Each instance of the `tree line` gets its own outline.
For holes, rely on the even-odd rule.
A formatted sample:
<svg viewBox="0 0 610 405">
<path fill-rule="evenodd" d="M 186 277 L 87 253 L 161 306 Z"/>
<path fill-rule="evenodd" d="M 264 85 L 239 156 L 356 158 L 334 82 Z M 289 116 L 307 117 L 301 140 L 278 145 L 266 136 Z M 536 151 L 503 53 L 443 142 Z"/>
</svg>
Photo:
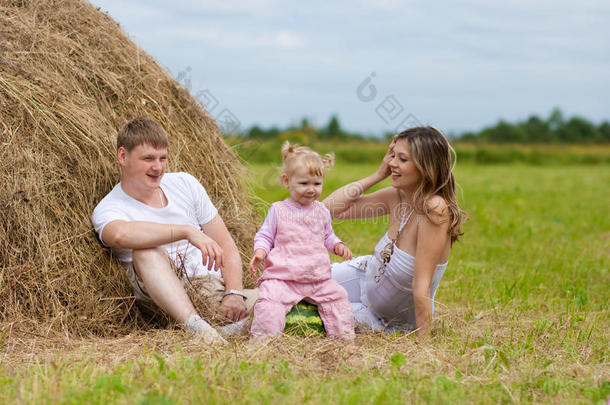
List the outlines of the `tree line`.
<svg viewBox="0 0 610 405">
<path fill-rule="evenodd" d="M 597 125 L 582 117 L 574 116 L 566 119 L 560 109 L 555 108 L 546 119 L 541 118 L 536 115 L 532 115 L 525 120 L 515 123 L 511 123 L 501 120 L 493 126 L 486 127 L 477 132 L 466 132 L 459 134 L 449 134 L 451 139 L 475 143 L 565 143 L 569 144 L 584 143 L 590 144 L 601 143 L 610 143 L 610 124 L 607 120 Z M 266 129 L 254 125 L 241 134 L 246 137 L 264 140 L 283 140 L 288 139 L 308 145 L 312 140 L 380 140 L 379 136 L 348 131 L 342 128 L 338 117 L 333 114 L 327 124 L 319 128 L 312 125 L 307 119 L 303 119 L 299 125 L 294 125 L 283 128 L 273 127 Z M 393 133 L 384 133 L 381 138 L 385 140 L 393 136 Z"/>
</svg>

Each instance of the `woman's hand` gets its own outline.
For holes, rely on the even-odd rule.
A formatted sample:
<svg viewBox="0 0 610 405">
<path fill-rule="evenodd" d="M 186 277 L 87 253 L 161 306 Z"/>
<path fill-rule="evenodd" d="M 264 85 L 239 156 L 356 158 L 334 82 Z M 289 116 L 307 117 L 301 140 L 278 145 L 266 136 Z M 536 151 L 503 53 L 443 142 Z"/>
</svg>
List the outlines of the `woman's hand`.
<svg viewBox="0 0 610 405">
<path fill-rule="evenodd" d="M 334 253 L 339 256 L 343 258 L 343 260 L 351 260 L 353 257 L 351 250 L 343 243 L 341 242 L 335 245 L 334 249 Z"/>
<path fill-rule="evenodd" d="M 262 264 L 266 256 L 267 255 L 265 251 L 261 249 L 257 249 L 254 254 L 254 255 L 251 260 L 249 267 L 249 272 L 252 277 L 255 277 L 261 264 Z"/>
<path fill-rule="evenodd" d="M 389 162 L 393 159 L 395 140 L 392 140 L 387 149 L 385 156 L 384 156 L 380 165 L 375 174 L 382 180 L 386 178 L 391 174 L 391 170 L 389 166 Z"/>
<path fill-rule="evenodd" d="M 330 194 L 322 203 L 329 209 L 332 219 L 343 219 L 366 218 L 376 217 L 388 214 L 390 205 L 396 195 L 396 191 L 390 187 L 368 194 L 364 193 L 373 186 L 381 182 L 391 174 L 391 170 L 389 164 L 393 158 L 395 141 L 392 140 L 378 169 L 370 175 L 360 180 L 348 184 L 339 188 Z"/>
</svg>

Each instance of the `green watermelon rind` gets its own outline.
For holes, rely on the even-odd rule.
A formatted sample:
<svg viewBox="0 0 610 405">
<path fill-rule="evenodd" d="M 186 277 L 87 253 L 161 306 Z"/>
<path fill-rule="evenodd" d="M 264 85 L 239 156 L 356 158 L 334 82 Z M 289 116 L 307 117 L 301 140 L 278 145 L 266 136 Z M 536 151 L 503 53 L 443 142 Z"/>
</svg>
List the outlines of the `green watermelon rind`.
<svg viewBox="0 0 610 405">
<path fill-rule="evenodd" d="M 291 310 L 286 316 L 286 325 L 284 331 L 285 333 L 300 336 L 311 336 L 320 335 L 325 333 L 324 325 L 320 317 L 316 306 L 307 302 L 301 301 L 291 309 Z"/>
</svg>

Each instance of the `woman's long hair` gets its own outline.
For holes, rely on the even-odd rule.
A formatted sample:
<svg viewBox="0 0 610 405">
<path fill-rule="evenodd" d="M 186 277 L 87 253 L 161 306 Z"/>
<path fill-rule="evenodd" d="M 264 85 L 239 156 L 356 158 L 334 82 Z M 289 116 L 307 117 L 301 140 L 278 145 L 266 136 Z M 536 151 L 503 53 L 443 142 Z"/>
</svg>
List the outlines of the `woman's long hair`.
<svg viewBox="0 0 610 405">
<path fill-rule="evenodd" d="M 431 221 L 438 224 L 429 211 L 427 202 L 432 196 L 437 195 L 443 198 L 448 206 L 450 226 L 448 231 L 451 238 L 451 243 L 457 241 L 462 234 L 461 225 L 466 219 L 466 214 L 458 207 L 456 192 L 456 184 L 453 174 L 453 170 L 456 160 L 456 153 L 443 133 L 434 127 L 415 127 L 404 131 L 394 137 L 394 141 L 406 140 L 409 145 L 412 160 L 421 174 L 422 180 L 413 193 L 412 200 L 416 212 L 423 213 Z"/>
</svg>

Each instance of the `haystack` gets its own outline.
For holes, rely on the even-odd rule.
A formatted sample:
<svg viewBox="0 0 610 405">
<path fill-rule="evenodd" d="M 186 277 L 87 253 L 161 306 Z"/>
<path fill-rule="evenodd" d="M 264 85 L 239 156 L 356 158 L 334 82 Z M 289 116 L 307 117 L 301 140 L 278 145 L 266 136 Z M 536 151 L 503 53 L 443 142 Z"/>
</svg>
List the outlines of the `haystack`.
<svg viewBox="0 0 610 405">
<path fill-rule="evenodd" d="M 4 0 L 0 4 L 0 205 L 2 213 L 0 231 L 0 281 L 1 323 L 19 325 L 29 324 L 40 331 L 66 331 L 74 336 L 101 335 L 107 336 L 125 333 L 142 324 L 122 268 L 99 243 L 88 220 L 96 203 L 118 182 L 119 174 L 115 156 L 117 130 L 130 118 L 145 116 L 158 120 L 170 135 L 170 154 L 169 171 L 189 171 L 203 183 L 225 220 L 245 259 L 255 230 L 247 195 L 241 183 L 243 169 L 236 157 L 223 141 L 217 126 L 190 95 L 163 69 L 125 35 L 117 23 L 87 2 L 79 0 Z"/>
</svg>

